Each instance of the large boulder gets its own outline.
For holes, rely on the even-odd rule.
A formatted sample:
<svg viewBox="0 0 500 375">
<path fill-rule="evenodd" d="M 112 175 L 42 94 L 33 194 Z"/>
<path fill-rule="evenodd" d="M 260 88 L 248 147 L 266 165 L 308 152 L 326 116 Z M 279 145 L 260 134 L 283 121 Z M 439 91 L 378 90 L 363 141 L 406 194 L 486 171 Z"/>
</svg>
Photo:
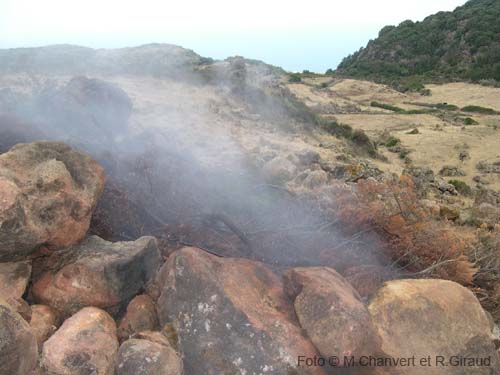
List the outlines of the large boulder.
<svg viewBox="0 0 500 375">
<path fill-rule="evenodd" d="M 61 312 L 65 316 L 71 315 L 83 307 L 90 306 L 102 308 L 113 314 L 117 312 L 136 295 L 141 292 L 153 278 L 160 264 L 161 260 L 155 237 L 142 237 L 135 241 L 110 243 L 96 236 L 91 236 L 80 244 L 53 255 L 40 264 L 35 264 L 35 268 L 46 270 L 33 284 L 32 293 L 36 302 L 50 306 Z"/>
<path fill-rule="evenodd" d="M 248 374 L 320 374 L 322 370 L 318 367 L 306 368 L 299 368 L 297 363 L 299 356 L 313 358 L 317 353 L 313 346 L 302 334 L 300 328 L 295 320 L 293 309 L 283 292 L 283 286 L 279 278 L 265 265 L 245 259 L 221 258 L 207 253 L 197 248 L 184 248 L 174 253 L 160 271 L 158 281 L 163 287 L 158 303 L 160 322 L 162 326 L 169 323 L 176 327 L 186 372 L 191 375 Z"/>
<path fill-rule="evenodd" d="M 155 304 L 150 296 L 146 295 L 140 295 L 133 298 L 127 307 L 127 311 L 121 320 L 118 329 L 118 336 L 121 341 L 128 339 L 133 335 L 142 331 L 154 331 L 158 326 L 158 321 Z"/>
<path fill-rule="evenodd" d="M 73 150 L 64 144 L 55 142 L 38 142 L 29 144 L 17 144 L 9 152 L 0 155 L 0 262 L 24 259 L 42 246 L 52 249 L 69 246 L 83 239 L 89 227 L 92 212 L 102 192 L 104 184 L 104 173 L 99 164 L 88 156 Z"/>
<path fill-rule="evenodd" d="M 443 375 L 484 375 L 500 374 L 500 365 L 499 356 L 495 349 L 492 324 L 472 292 L 456 283 L 450 281 L 426 279 L 428 280 L 399 280 L 387 282 L 376 294 L 368 307 L 374 325 L 382 340 L 382 350 L 394 358 L 416 358 L 414 365 L 396 367 L 398 375 L 436 374 Z M 421 364 L 420 359 L 430 358 L 430 365 Z M 476 366 L 471 366 L 471 358 L 478 361 Z M 466 362 L 459 362 L 462 358 Z"/>
<path fill-rule="evenodd" d="M 324 267 L 301 267 L 288 270 L 284 275 L 285 289 L 290 298 L 294 301 L 295 311 L 301 325 L 315 346 L 325 358 L 335 356 L 339 358 L 346 356 L 358 359 L 362 356 L 371 356 L 380 354 L 381 341 L 374 329 L 368 311 L 362 302 L 358 293 L 346 280 L 333 269 Z"/>
<path fill-rule="evenodd" d="M 105 311 L 92 307 L 86 307 L 65 321 L 55 334 L 44 343 L 42 352 L 41 365 L 43 373 L 54 375 L 87 375 L 91 374 L 110 375 L 114 374 L 115 358 L 118 348 L 118 341 L 116 335 L 116 326 L 114 321 Z"/>
<path fill-rule="evenodd" d="M 143 339 L 129 339 L 122 344 L 118 352 L 115 375 L 183 375 L 183 366 L 182 361 L 174 349 L 169 346 Z"/>
<path fill-rule="evenodd" d="M 12 375 L 24 375 L 31 374 L 37 366 L 38 351 L 36 338 L 30 330 L 28 323 L 18 314 L 12 309 L 10 305 L 0 299 L 0 358 L 1 366 L 0 373 Z"/>
</svg>

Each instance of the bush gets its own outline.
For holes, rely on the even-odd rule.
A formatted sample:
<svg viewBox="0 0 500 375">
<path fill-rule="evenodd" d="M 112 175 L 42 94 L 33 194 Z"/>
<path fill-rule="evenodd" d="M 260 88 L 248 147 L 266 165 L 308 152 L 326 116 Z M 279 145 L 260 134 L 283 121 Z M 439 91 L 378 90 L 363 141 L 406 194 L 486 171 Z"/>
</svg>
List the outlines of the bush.
<svg viewBox="0 0 500 375">
<path fill-rule="evenodd" d="M 324 127 L 329 133 L 338 137 L 342 137 L 344 138 L 351 139 L 351 138 L 353 131 L 352 127 L 348 125 L 344 124 L 340 124 L 334 121 L 330 122 L 327 122 L 324 126 Z"/>
<path fill-rule="evenodd" d="M 462 108 L 461 110 L 465 112 L 469 112 L 485 114 L 493 115 L 497 113 L 494 109 L 488 108 L 483 107 L 474 105 L 470 105 Z"/>
<path fill-rule="evenodd" d="M 399 153 L 398 155 L 400 159 L 404 160 L 410 153 L 410 150 L 404 149 L 402 149 Z"/>
<path fill-rule="evenodd" d="M 435 277 L 452 280 L 465 285 L 471 284 L 477 271 L 466 255 L 472 245 L 466 237 L 450 223 L 434 219 L 430 212 L 422 206 L 411 178 L 404 176 L 397 180 L 391 179 L 380 182 L 371 179 L 361 180 L 357 183 L 356 192 L 352 197 L 348 195 L 339 198 L 337 203 L 340 207 L 339 217 L 345 230 L 352 230 L 355 234 L 361 230 L 373 229 L 384 240 L 385 244 L 383 249 L 391 260 L 393 266 L 398 266 L 418 277 Z"/>
<path fill-rule="evenodd" d="M 448 181 L 448 183 L 453 185 L 459 193 L 463 194 L 464 195 L 470 195 L 472 194 L 472 190 L 468 184 L 460 180 L 452 179 Z"/>
<path fill-rule="evenodd" d="M 373 107 L 381 108 L 395 112 L 402 113 L 406 112 L 404 109 L 394 106 L 387 104 L 381 103 L 376 101 L 372 101 L 370 105 Z"/>
<path fill-rule="evenodd" d="M 301 74 L 299 73 L 291 73 L 289 76 L 289 82 L 294 83 L 298 83 L 302 81 Z"/>
<path fill-rule="evenodd" d="M 458 110 L 460 108 L 458 106 L 446 103 L 439 103 L 435 105 L 435 108 L 443 110 L 447 110 L 454 111 Z"/>
<path fill-rule="evenodd" d="M 355 129 L 351 136 L 351 140 L 356 144 L 361 146 L 369 144 L 371 144 L 371 141 L 364 131 L 359 129 Z"/>
<path fill-rule="evenodd" d="M 385 146 L 388 147 L 393 147 L 400 143 L 400 139 L 397 138 L 393 136 L 392 136 L 386 141 Z"/>
<path fill-rule="evenodd" d="M 377 156 L 377 152 L 374 144 L 366 134 L 363 130 L 357 129 L 352 132 L 352 134 L 350 138 L 353 143 L 368 153 L 368 155 L 372 157 L 376 157 Z"/>
<path fill-rule="evenodd" d="M 464 124 L 467 125 L 476 125 L 479 123 L 473 119 L 469 117 L 468 117 L 464 119 Z"/>
</svg>

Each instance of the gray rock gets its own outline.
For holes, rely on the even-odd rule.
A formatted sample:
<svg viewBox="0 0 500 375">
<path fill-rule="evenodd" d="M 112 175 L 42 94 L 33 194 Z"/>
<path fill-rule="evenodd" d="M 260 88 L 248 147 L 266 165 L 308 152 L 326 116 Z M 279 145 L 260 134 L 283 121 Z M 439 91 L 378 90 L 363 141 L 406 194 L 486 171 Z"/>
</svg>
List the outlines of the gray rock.
<svg viewBox="0 0 500 375">
<path fill-rule="evenodd" d="M 0 373 L 7 375 L 25 375 L 32 374 L 37 364 L 38 355 L 37 342 L 35 337 L 30 330 L 28 323 L 18 314 L 12 309 L 10 305 L 0 299 L 0 360 L 1 364 Z"/>
<path fill-rule="evenodd" d="M 173 348 L 143 339 L 129 339 L 122 344 L 118 352 L 115 375 L 183 375 L 183 366 L 182 361 Z"/>
<path fill-rule="evenodd" d="M 278 375 L 299 374 L 322 374 L 322 368 L 298 368 L 296 359 L 301 355 L 313 357 L 318 354 L 313 346 L 303 335 L 295 320 L 292 306 L 284 294 L 281 280 L 265 265 L 245 259 L 225 258 L 216 257 L 196 248 L 185 248 L 174 253 L 160 271 L 158 281 L 163 287 L 158 303 L 160 322 L 162 326 L 170 322 L 176 328 L 186 373 L 192 375 L 249 374 L 274 374 Z"/>
</svg>

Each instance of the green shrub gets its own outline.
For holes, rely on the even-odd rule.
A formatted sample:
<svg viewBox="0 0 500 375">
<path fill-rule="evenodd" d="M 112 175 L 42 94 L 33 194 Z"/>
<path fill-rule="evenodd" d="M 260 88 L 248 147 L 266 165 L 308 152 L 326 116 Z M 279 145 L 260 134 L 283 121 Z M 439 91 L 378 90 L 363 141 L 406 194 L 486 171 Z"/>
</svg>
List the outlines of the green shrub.
<svg viewBox="0 0 500 375">
<path fill-rule="evenodd" d="M 387 104 L 381 103 L 376 101 L 372 101 L 370 105 L 373 107 L 381 108 L 384 109 L 389 110 L 394 112 L 403 113 L 405 112 L 405 110 L 399 107 L 394 106 Z"/>
<path fill-rule="evenodd" d="M 452 179 L 453 180 L 449 180 L 448 183 L 452 184 L 456 189 L 458 192 L 464 195 L 470 195 L 472 194 L 472 190 L 468 184 L 460 180 Z"/>
<path fill-rule="evenodd" d="M 371 141 L 364 131 L 359 129 L 357 129 L 353 131 L 351 136 L 351 140 L 358 145 L 362 145 L 371 144 Z"/>
<path fill-rule="evenodd" d="M 413 115 L 414 114 L 423 114 L 434 113 L 438 110 L 432 109 L 414 109 L 410 110 L 405 110 L 401 113 Z"/>
<path fill-rule="evenodd" d="M 459 107 L 458 106 L 446 103 L 439 103 L 435 105 L 435 108 L 445 110 L 455 111 L 459 109 Z"/>
<path fill-rule="evenodd" d="M 403 92 L 412 91 L 419 91 L 424 89 L 425 87 L 421 82 L 415 81 L 410 81 L 403 85 L 402 90 Z"/>
<path fill-rule="evenodd" d="M 403 160 L 410 154 L 410 150 L 404 149 L 402 149 L 399 153 L 399 158 Z"/>
<path fill-rule="evenodd" d="M 377 157 L 377 153 L 376 148 L 374 144 L 366 134 L 363 130 L 357 129 L 352 132 L 352 134 L 350 138 L 353 143 L 358 146 L 363 150 L 367 152 L 369 156 L 373 157 Z"/>
<path fill-rule="evenodd" d="M 298 83 L 302 81 L 301 74 L 299 73 L 291 73 L 289 76 L 289 82 L 296 83 Z"/>
<path fill-rule="evenodd" d="M 464 124 L 467 125 L 476 125 L 479 123 L 473 119 L 469 117 L 468 117 L 464 119 Z"/>
<path fill-rule="evenodd" d="M 320 88 L 328 88 L 329 85 L 328 82 L 323 82 L 320 84 Z"/>
<path fill-rule="evenodd" d="M 329 133 L 338 137 L 342 137 L 344 138 L 351 139 L 351 138 L 353 131 L 352 127 L 346 124 L 340 124 L 334 121 L 330 121 L 332 122 L 327 122 L 324 127 Z"/>
<path fill-rule="evenodd" d="M 487 108 L 475 105 L 470 105 L 462 108 L 462 111 L 469 112 L 485 114 L 490 114 L 490 115 L 498 113 L 493 109 L 489 108 Z"/>
<path fill-rule="evenodd" d="M 393 147 L 400 143 L 400 139 L 397 138 L 393 136 L 390 136 L 388 140 L 386 141 L 385 146 L 388 147 Z"/>
</svg>

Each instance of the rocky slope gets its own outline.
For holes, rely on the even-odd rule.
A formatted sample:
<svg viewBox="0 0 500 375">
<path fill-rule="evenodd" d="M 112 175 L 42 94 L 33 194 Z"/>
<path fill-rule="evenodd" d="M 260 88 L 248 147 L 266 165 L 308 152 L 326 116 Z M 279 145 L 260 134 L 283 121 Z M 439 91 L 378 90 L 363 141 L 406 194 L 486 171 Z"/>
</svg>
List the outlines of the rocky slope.
<svg viewBox="0 0 500 375">
<path fill-rule="evenodd" d="M 477 271 L 464 253 L 446 252 L 442 235 L 449 232 L 448 221 L 429 216 L 446 205 L 440 200 L 428 205 L 425 222 L 409 223 L 422 213 L 412 207 L 416 200 L 411 181 L 444 200 L 456 193 L 451 185 L 424 170 L 409 170 L 410 177 L 404 179 L 382 172 L 359 144 L 362 132 L 351 138 L 333 136 L 288 84 L 283 71 L 258 62 L 234 58 L 223 61 L 182 65 L 183 74 L 156 76 L 149 69 L 123 71 L 118 62 L 112 75 L 101 66 L 93 73 L 73 70 L 72 64 L 28 73 L 23 65 L 12 66 L 0 76 L 2 94 L 0 101 L 0 336 L 1 374 L 330 374 L 420 374 L 424 371 L 453 374 L 496 374 L 500 367 L 493 318 L 480 306 L 485 304 L 482 289 L 473 294 L 467 287 Z M 28 53 L 28 65 L 42 52 L 43 61 L 71 58 L 74 48 L 55 47 Z M 194 55 L 178 48 L 155 46 L 167 65 Z M 107 59 L 122 51 L 83 51 Z M 454 359 L 475 358 L 478 362 L 446 367 Z M 415 366 L 396 360 L 414 356 Z M 415 242 L 403 242 L 407 233 L 415 233 Z M 422 368 L 428 355 L 432 364 Z M 408 244 L 419 251 L 410 254 Z"/>
<path fill-rule="evenodd" d="M 201 374 L 324 374 L 335 369 L 347 374 L 421 374 L 421 364 L 414 367 L 401 366 L 389 359 L 418 357 L 418 362 L 431 355 L 435 367 L 430 373 L 462 374 L 461 370 L 441 365 L 437 358 L 445 359 L 478 357 L 478 362 L 468 366 L 468 374 L 495 374 L 500 366 L 500 355 L 496 350 L 493 324 L 472 293 L 456 283 L 437 280 L 405 280 L 391 281 L 378 290 L 367 306 L 356 290 L 335 269 L 324 267 L 290 268 L 281 278 L 268 265 L 247 259 L 219 257 L 199 248 L 186 247 L 174 252 L 165 263 L 160 259 L 156 241 L 150 238 L 112 244 L 92 236 L 82 244 L 67 248 L 63 243 L 46 250 L 50 256 L 33 256 L 28 253 L 19 253 L 19 263 L 1 263 L 5 283 L 19 287 L 1 291 L 0 300 L 1 373 L 10 374 Z M 61 184 L 46 199 L 56 199 L 66 188 Z M 43 146 L 49 150 L 62 147 L 57 143 L 47 143 Z M 73 172 L 77 176 L 86 169 L 82 162 Z M 15 228 L 6 229 L 2 220 L 2 229 L 7 235 L 15 233 Z M 9 157 L 19 152 L 19 146 L 2 156 Z M 24 150 L 40 147 L 39 143 L 24 146 Z M 13 299 L 22 300 L 25 306 L 21 310 Z M 81 154 L 73 157 L 86 162 L 88 157 Z M 20 210 L 19 215 L 26 213 L 29 220 L 33 218 L 29 212 Z M 3 167 L 2 171 L 7 174 L 13 167 Z M 39 247 L 37 239 L 33 238 L 32 247 Z"/>
</svg>

